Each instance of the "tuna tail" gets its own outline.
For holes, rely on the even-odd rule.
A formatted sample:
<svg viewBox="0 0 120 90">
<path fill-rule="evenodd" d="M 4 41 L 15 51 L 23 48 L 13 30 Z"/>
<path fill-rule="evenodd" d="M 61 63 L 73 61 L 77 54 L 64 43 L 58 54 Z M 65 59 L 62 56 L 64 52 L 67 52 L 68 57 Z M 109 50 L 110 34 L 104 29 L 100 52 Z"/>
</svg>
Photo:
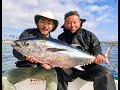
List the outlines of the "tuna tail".
<svg viewBox="0 0 120 90">
<path fill-rule="evenodd" d="M 105 54 L 106 61 L 111 68 L 118 74 L 118 70 L 113 66 L 109 59 L 110 57 L 110 53 L 112 49 L 114 46 L 113 44 L 111 47 L 109 47 Z"/>
</svg>

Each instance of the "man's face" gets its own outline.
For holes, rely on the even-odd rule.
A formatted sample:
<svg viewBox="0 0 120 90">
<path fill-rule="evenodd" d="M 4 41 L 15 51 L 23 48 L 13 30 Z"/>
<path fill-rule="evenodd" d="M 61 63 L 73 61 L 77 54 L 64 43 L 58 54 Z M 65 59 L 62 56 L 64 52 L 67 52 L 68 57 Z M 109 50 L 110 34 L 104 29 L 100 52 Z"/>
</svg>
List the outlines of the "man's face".
<svg viewBox="0 0 120 90">
<path fill-rule="evenodd" d="M 53 20 L 47 18 L 41 17 L 43 18 L 40 18 L 37 24 L 38 29 L 40 30 L 41 34 L 46 35 L 50 33 L 48 32 L 51 32 L 54 27 Z"/>
<path fill-rule="evenodd" d="M 65 20 L 64 26 L 66 30 L 67 29 L 71 31 L 71 33 L 74 33 L 80 28 L 81 22 L 79 17 L 75 15 L 74 15 L 67 17 Z"/>
</svg>

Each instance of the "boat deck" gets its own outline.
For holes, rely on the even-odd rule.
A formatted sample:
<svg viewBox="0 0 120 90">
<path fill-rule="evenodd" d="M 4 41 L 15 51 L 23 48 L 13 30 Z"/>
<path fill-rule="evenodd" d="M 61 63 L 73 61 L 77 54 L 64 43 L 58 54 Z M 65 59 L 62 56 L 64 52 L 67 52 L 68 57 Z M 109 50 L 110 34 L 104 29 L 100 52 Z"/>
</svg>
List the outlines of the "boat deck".
<svg viewBox="0 0 120 90">
<path fill-rule="evenodd" d="M 17 89 L 18 90 L 45 90 L 45 84 L 46 86 L 45 81 L 34 79 L 28 79 L 26 80 L 25 80 L 16 84 L 15 85 Z M 93 88 L 93 82 L 89 82 L 79 78 L 78 78 L 72 82 L 69 82 L 68 89 L 69 90 L 89 90 L 87 89 L 91 90 L 95 90 Z M 118 90 L 118 80 L 115 80 L 116 86 L 117 89 L 115 90 Z"/>
</svg>

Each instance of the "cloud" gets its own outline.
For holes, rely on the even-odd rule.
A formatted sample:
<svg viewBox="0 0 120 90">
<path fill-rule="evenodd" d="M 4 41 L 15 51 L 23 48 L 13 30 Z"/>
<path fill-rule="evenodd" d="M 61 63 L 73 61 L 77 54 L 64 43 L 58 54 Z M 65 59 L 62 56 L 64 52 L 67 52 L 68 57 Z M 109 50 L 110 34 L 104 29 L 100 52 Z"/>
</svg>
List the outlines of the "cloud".
<svg viewBox="0 0 120 90">
<path fill-rule="evenodd" d="M 77 10 L 80 14 L 81 18 L 85 18 L 87 20 L 84 24 L 83 27 L 87 28 L 88 30 L 92 30 L 94 31 L 97 27 L 98 29 L 99 24 L 104 23 L 109 23 L 116 19 L 113 12 L 113 7 L 112 7 L 106 3 L 103 5 L 104 4 L 100 4 L 102 5 L 98 4 L 106 1 L 106 0 L 98 0 L 29 0 L 3 0 L 2 3 L 2 27 L 10 27 L 14 28 L 19 29 L 33 28 L 36 27 L 34 21 L 34 15 L 43 11 L 48 10 L 52 11 L 56 19 L 57 18 L 59 22 L 58 30 L 57 30 L 52 34 L 56 36 L 58 36 L 56 35 L 62 32 L 61 27 L 62 24 L 63 26 L 64 20 L 64 14 L 69 11 L 72 10 Z M 54 34 L 55 33 L 57 34 Z"/>
<path fill-rule="evenodd" d="M 3 21 L 3 25 L 10 25 L 14 27 L 14 26 L 18 26 L 20 28 L 22 26 L 27 27 L 31 26 L 35 26 L 34 23 L 34 15 L 40 12 L 41 11 L 48 10 L 48 9 L 52 11 L 54 14 L 57 19 L 58 17 L 58 19 L 60 23 L 60 25 L 62 25 L 65 12 L 72 10 L 76 10 L 81 13 L 82 13 L 82 16 L 86 16 L 89 19 L 95 16 L 93 15 L 95 14 L 90 13 L 94 11 L 95 12 L 101 12 L 105 11 L 110 8 L 109 7 L 108 5 L 102 6 L 97 6 L 97 5 L 82 7 L 81 5 L 81 9 L 77 4 L 78 3 L 82 3 L 83 1 L 81 0 L 75 0 L 77 1 L 69 0 L 30 0 L 32 1 L 26 0 L 14 0 L 8 1 L 10 0 L 4 0 L 3 3 L 3 8 L 2 6 L 3 12 L 3 18 L 2 16 Z M 91 2 L 96 2 L 96 0 L 91 0 Z M 89 2 L 89 0 L 84 0 L 87 2 Z"/>
<path fill-rule="evenodd" d="M 91 4 L 98 2 L 98 0 L 84 0 L 84 2 Z M 106 0 L 99 0 L 99 2 L 104 2 Z"/>
<path fill-rule="evenodd" d="M 83 24 L 83 28 L 88 29 L 86 30 L 94 31 L 96 29 L 97 25 L 96 23 L 92 21 L 93 22 L 88 21 L 90 22 L 86 22 Z"/>
<path fill-rule="evenodd" d="M 99 12 L 97 13 L 102 12 L 103 13 L 104 12 L 110 9 L 111 9 L 111 7 L 107 5 L 100 6 L 96 5 L 91 5 L 87 7 L 91 12 Z"/>
<path fill-rule="evenodd" d="M 101 23 L 105 22 L 103 23 L 108 22 L 109 23 L 113 21 L 114 20 L 110 18 L 113 16 L 107 13 L 106 13 L 102 15 L 97 18 L 96 21 Z"/>
</svg>

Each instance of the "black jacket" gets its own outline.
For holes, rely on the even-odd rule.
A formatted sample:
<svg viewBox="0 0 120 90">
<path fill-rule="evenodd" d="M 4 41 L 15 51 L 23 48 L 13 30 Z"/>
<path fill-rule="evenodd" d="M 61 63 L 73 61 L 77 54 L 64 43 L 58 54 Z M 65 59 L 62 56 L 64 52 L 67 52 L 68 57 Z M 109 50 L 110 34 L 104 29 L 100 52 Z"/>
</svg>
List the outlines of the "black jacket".
<svg viewBox="0 0 120 90">
<path fill-rule="evenodd" d="M 18 61 L 15 63 L 17 67 L 28 67 L 35 66 L 36 64 L 36 63 L 32 63 L 25 59 L 27 58 L 14 49 L 13 50 L 13 55 L 20 61 Z M 24 31 L 23 31 L 19 37 L 19 39 L 30 38 L 41 38 L 41 36 L 39 34 L 39 30 L 36 28 L 32 28 L 34 29 L 27 29 Z M 39 65 L 40 65 L 38 62 L 37 65 Z M 50 37 L 51 37 L 51 36 L 50 35 Z"/>
<path fill-rule="evenodd" d="M 100 42 L 95 35 L 91 32 L 81 28 L 82 29 L 80 29 L 75 33 L 74 34 L 69 31 L 71 30 L 65 30 L 63 27 L 64 31 L 64 32 L 59 35 L 58 38 L 60 40 L 66 43 L 71 44 L 78 44 L 77 48 L 89 53 L 90 54 L 96 56 L 98 54 L 102 54 L 101 45 L 100 47 Z M 95 64 L 97 63 L 93 63 L 85 66 L 82 66 L 83 69 L 87 69 L 92 67 L 97 65 Z M 73 71 L 75 68 L 72 68 Z"/>
<path fill-rule="evenodd" d="M 101 45 L 100 47 L 100 42 L 95 35 L 91 32 L 84 29 L 80 29 L 75 33 L 73 34 L 69 31 L 71 30 L 65 30 L 64 28 L 64 32 L 58 36 L 58 39 L 69 44 L 78 44 L 79 46 L 77 48 L 84 50 L 84 51 L 96 56 L 98 54 L 102 54 Z"/>
</svg>

